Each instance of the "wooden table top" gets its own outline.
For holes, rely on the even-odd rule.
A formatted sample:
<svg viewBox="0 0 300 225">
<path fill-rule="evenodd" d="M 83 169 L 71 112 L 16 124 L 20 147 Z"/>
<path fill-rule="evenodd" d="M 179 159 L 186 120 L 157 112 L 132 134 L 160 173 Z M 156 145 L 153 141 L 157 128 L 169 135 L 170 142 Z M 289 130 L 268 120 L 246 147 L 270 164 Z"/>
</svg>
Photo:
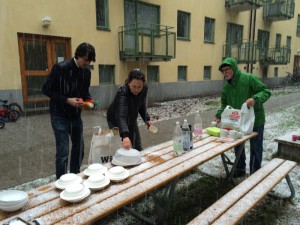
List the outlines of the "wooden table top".
<svg viewBox="0 0 300 225">
<path fill-rule="evenodd" d="M 54 182 L 35 189 L 28 192 L 29 200 L 27 204 L 20 210 L 16 212 L 6 212 L 0 211 L 0 222 L 2 224 L 16 217 L 19 217 L 26 221 L 31 222 L 35 220 L 42 224 L 88 224 L 104 217 L 148 193 L 209 160 L 248 140 L 258 134 L 254 133 L 242 137 L 242 138 L 232 142 L 222 143 L 217 138 L 204 133 L 203 138 L 199 141 L 194 140 L 193 149 L 185 154 L 176 157 L 173 151 L 172 140 L 146 149 L 141 152 L 142 156 L 142 163 L 136 166 L 128 167 L 130 174 L 128 178 L 121 182 L 117 183 L 111 182 L 107 188 L 96 192 L 92 192 L 90 196 L 78 203 L 70 203 L 61 199 L 60 196 L 61 191 L 55 187 Z M 110 162 L 104 165 L 109 169 L 113 166 Z M 80 175 L 84 179 L 88 179 L 82 172 Z"/>
</svg>

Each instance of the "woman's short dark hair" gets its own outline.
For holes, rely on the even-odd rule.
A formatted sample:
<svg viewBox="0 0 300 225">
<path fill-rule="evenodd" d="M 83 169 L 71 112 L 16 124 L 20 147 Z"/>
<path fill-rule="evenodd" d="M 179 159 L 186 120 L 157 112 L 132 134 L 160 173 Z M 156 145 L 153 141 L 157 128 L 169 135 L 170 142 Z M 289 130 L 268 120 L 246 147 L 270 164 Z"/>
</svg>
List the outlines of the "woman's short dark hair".
<svg viewBox="0 0 300 225">
<path fill-rule="evenodd" d="M 95 49 L 91 44 L 84 42 L 85 43 L 81 43 L 77 48 L 75 52 L 75 58 L 78 59 L 78 57 L 83 57 L 87 56 L 88 60 L 88 61 L 92 61 L 95 62 L 95 56 L 96 58 Z"/>
<path fill-rule="evenodd" d="M 125 82 L 125 84 L 126 84 L 130 83 L 133 79 L 142 80 L 144 84 L 146 80 L 145 81 L 145 76 L 141 70 L 139 69 L 134 69 L 130 71 L 128 75 L 128 77 Z"/>
</svg>

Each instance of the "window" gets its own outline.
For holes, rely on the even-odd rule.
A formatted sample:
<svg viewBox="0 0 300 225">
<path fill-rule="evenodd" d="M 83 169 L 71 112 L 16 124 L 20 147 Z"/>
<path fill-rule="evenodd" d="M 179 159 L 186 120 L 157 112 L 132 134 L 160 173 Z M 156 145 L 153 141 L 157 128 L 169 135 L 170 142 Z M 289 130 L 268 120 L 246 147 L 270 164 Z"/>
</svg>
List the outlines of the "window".
<svg viewBox="0 0 300 225">
<path fill-rule="evenodd" d="M 258 30 L 257 41 L 257 45 L 259 49 L 259 54 L 260 60 L 263 60 L 268 57 L 269 40 L 270 33 L 268 31 L 262 30 Z"/>
<path fill-rule="evenodd" d="M 109 29 L 109 25 L 108 6 L 108 0 L 96 0 L 96 19 L 97 29 Z"/>
<path fill-rule="evenodd" d="M 281 34 L 276 34 L 276 40 L 275 47 L 276 49 L 280 49 L 281 41 Z"/>
<path fill-rule="evenodd" d="M 204 42 L 209 43 L 213 43 L 214 41 L 214 33 L 215 23 L 215 19 L 210 18 L 206 17 L 205 18 L 204 35 Z"/>
<path fill-rule="evenodd" d="M 186 81 L 187 79 L 187 66 L 178 66 L 178 81 Z"/>
<path fill-rule="evenodd" d="M 275 67 L 274 70 L 274 77 L 278 77 L 278 67 Z"/>
<path fill-rule="evenodd" d="M 178 11 L 177 16 L 177 36 L 178 38 L 183 39 L 189 40 L 190 38 L 190 13 L 182 12 L 183 11 Z"/>
<path fill-rule="evenodd" d="M 287 36 L 286 43 L 286 47 L 287 49 L 291 49 L 291 36 Z"/>
<path fill-rule="evenodd" d="M 241 25 L 229 23 L 227 23 L 226 40 L 227 43 L 230 44 L 241 44 L 243 39 L 243 26 Z"/>
<path fill-rule="evenodd" d="M 114 84 L 115 82 L 115 66 L 113 65 L 99 65 L 99 83 L 108 84 Z"/>
<path fill-rule="evenodd" d="M 211 68 L 213 67 L 209 66 L 204 66 L 204 80 L 210 80 L 211 78 Z"/>
<path fill-rule="evenodd" d="M 297 26 L 297 32 L 296 34 L 299 38 L 300 36 L 300 15 L 298 15 Z"/>
<path fill-rule="evenodd" d="M 130 25 L 134 25 L 138 27 L 140 32 L 148 34 L 151 34 L 151 30 L 156 30 L 154 31 L 159 32 L 160 19 L 159 17 L 160 13 L 160 9 L 159 6 L 142 2 L 130 0 L 125 0 L 124 10 L 125 22 L 125 26 Z"/>
<path fill-rule="evenodd" d="M 147 82 L 159 82 L 159 67 L 157 66 L 147 66 Z"/>
</svg>

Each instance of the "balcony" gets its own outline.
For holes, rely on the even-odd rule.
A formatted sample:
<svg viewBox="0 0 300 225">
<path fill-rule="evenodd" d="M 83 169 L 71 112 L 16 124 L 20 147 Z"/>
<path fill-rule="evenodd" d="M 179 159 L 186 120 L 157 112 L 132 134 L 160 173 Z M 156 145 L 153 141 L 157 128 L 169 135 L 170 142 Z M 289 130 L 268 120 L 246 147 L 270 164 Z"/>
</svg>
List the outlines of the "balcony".
<svg viewBox="0 0 300 225">
<path fill-rule="evenodd" d="M 294 17 L 294 13 L 295 5 L 294 0 L 278 0 L 274 1 L 274 0 L 272 2 L 268 2 L 264 3 L 263 12 L 263 16 L 264 20 L 269 21 L 279 21 L 288 20 Z"/>
<path fill-rule="evenodd" d="M 225 0 L 225 7 L 233 11 L 244 11 L 253 10 L 259 8 L 263 6 L 263 1 L 261 0 Z"/>
<path fill-rule="evenodd" d="M 240 44 L 235 44 L 225 43 L 223 47 L 223 58 L 229 57 L 236 58 L 239 64 L 240 63 L 247 63 L 252 64 L 256 63 L 257 60 L 259 55 L 259 51 L 258 51 L 256 43 L 250 42 L 244 41 L 246 42 L 238 43 Z"/>
<path fill-rule="evenodd" d="M 290 63 L 291 49 L 284 46 L 280 47 L 275 47 L 263 48 L 259 48 L 259 60 L 260 64 L 267 65 L 284 65 L 288 63 Z"/>
<path fill-rule="evenodd" d="M 162 61 L 168 61 L 175 58 L 176 48 L 176 33 L 170 31 L 172 27 L 155 24 L 141 23 L 134 24 L 120 27 L 119 36 L 119 56 L 121 60 L 139 60 Z"/>
</svg>

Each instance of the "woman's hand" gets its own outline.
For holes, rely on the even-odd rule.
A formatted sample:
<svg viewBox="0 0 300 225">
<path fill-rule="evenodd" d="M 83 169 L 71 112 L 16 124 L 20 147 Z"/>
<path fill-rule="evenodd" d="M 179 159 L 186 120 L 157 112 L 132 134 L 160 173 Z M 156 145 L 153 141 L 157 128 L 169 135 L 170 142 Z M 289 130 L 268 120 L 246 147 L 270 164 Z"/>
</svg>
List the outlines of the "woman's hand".
<svg viewBox="0 0 300 225">
<path fill-rule="evenodd" d="M 131 142 L 129 138 L 128 137 L 124 137 L 126 138 L 123 138 L 122 145 L 124 149 L 128 149 L 128 151 L 131 147 Z"/>
</svg>

